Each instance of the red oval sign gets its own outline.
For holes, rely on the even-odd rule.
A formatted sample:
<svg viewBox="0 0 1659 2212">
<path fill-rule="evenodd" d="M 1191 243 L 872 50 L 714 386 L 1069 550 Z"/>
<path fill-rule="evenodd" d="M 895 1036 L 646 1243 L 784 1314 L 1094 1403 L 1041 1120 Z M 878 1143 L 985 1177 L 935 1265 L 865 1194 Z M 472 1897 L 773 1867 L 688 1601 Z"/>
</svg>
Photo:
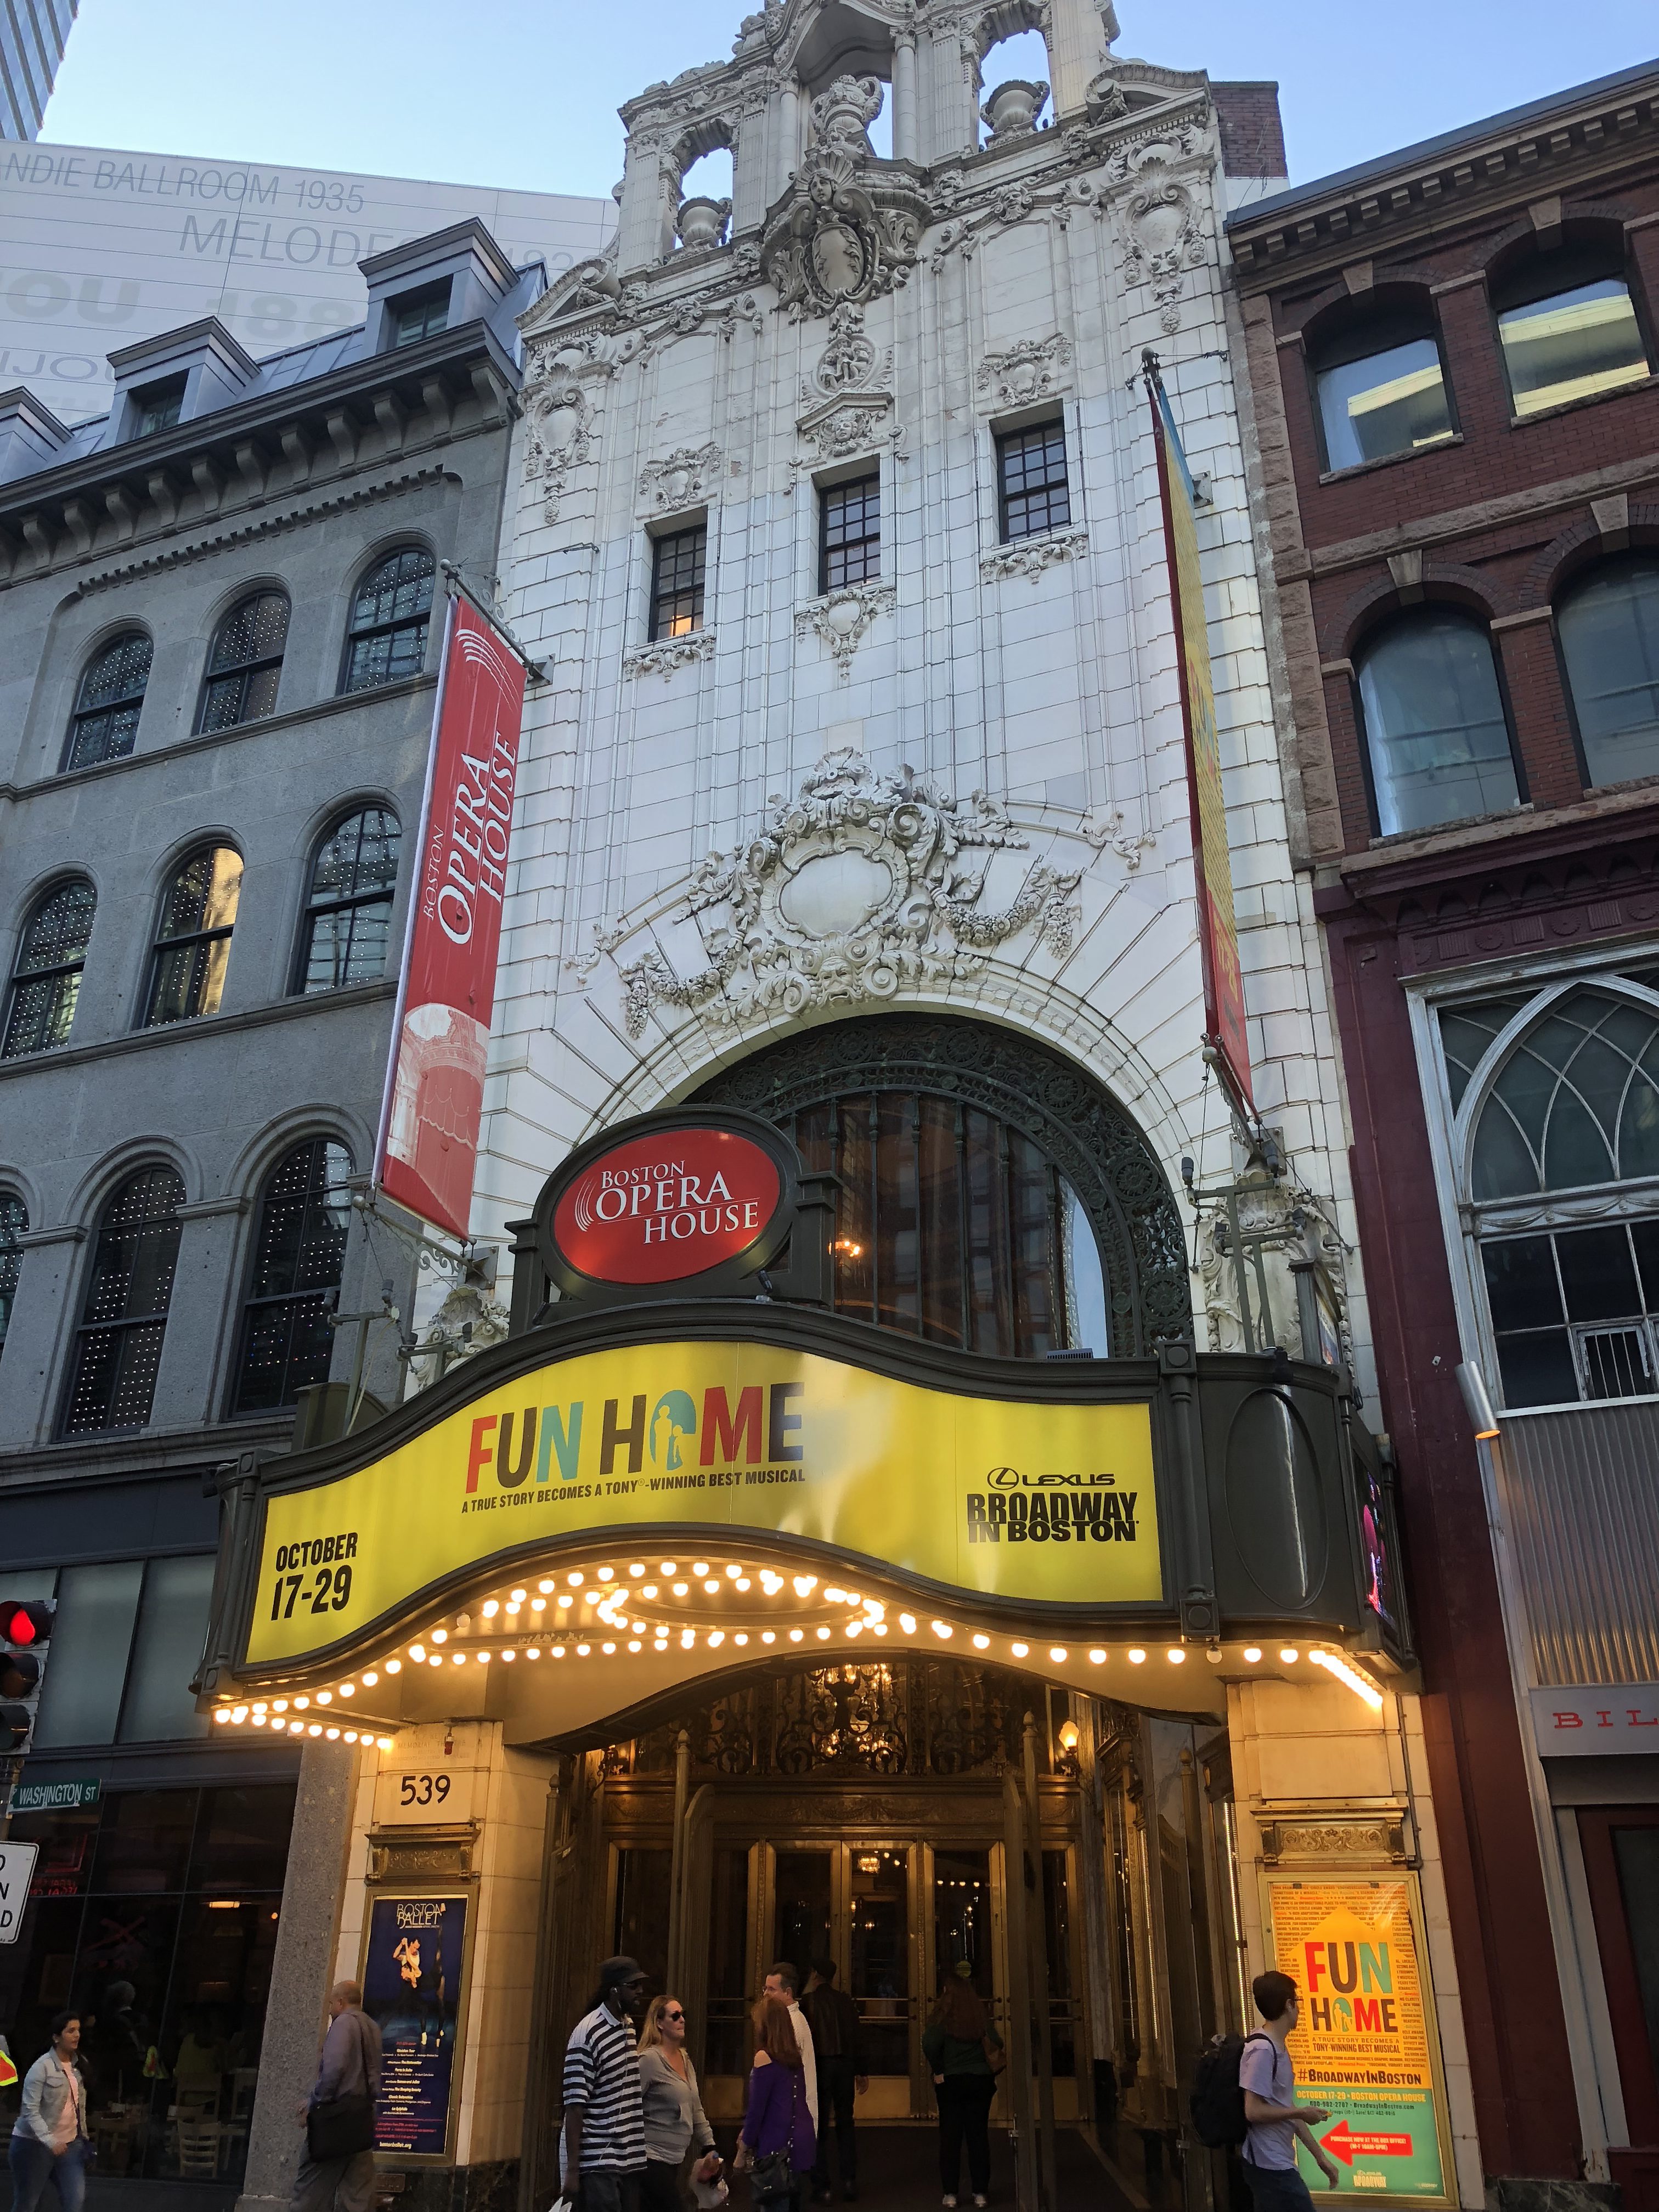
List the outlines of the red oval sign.
<svg viewBox="0 0 1659 2212">
<path fill-rule="evenodd" d="M 595 1160 L 560 1197 L 554 1215 L 554 1235 L 569 1265 L 598 1281 L 633 1285 L 670 1282 L 701 1273 L 741 1255 L 762 1236 L 776 1209 L 781 1192 L 780 1171 L 768 1151 L 743 1135 L 725 1130 L 686 1128 L 629 1139 Z"/>
</svg>

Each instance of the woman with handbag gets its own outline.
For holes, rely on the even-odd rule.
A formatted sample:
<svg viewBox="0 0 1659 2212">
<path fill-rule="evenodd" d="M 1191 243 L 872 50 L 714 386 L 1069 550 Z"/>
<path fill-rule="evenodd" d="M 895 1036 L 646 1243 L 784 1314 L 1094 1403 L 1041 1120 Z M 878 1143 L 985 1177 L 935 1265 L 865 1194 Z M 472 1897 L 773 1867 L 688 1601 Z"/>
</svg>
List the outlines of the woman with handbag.
<svg viewBox="0 0 1659 2212">
<path fill-rule="evenodd" d="M 51 2047 L 30 2066 L 22 2081 L 21 2108 L 9 2142 L 9 2162 L 16 2212 L 33 2212 L 48 2180 L 54 2180 L 64 2212 L 81 2212 L 85 2186 L 85 2169 L 90 2148 L 86 2123 L 86 2088 L 75 2061 L 82 2032 L 79 2014 L 64 2011 L 52 2019 Z"/>
<path fill-rule="evenodd" d="M 640 2037 L 639 2058 L 646 2166 L 641 2190 L 642 2212 L 684 2212 L 685 2200 L 681 2184 L 681 2171 L 688 2149 L 695 2147 L 700 2155 L 692 2171 L 692 2180 L 711 2184 L 718 2178 L 722 2162 L 714 2151 L 714 2132 L 702 2105 L 696 2068 L 686 2049 L 686 2014 L 681 2000 L 665 1993 L 652 1999 Z"/>
<path fill-rule="evenodd" d="M 1000 2039 L 989 2023 L 983 2003 L 971 1984 L 971 1963 L 959 1959 L 935 2006 L 921 2041 L 933 2076 L 939 2110 L 940 2168 L 944 2206 L 956 2208 L 963 2148 L 965 2142 L 974 2206 L 981 2209 L 988 2203 L 990 2174 L 988 2117 L 998 2077 L 1007 2063 Z"/>
<path fill-rule="evenodd" d="M 786 2001 L 762 1996 L 752 2014 L 757 2042 L 749 2084 L 747 2105 L 734 2166 L 749 2172 L 756 2212 L 780 2212 L 782 2207 L 799 2212 L 802 2184 L 816 2162 L 816 2134 L 806 2097 L 802 2057 Z"/>
<path fill-rule="evenodd" d="M 370 2212 L 375 2172 L 373 2151 L 375 2103 L 381 2070 L 382 2038 L 380 2025 L 362 2011 L 362 1990 L 356 1982 L 340 1981 L 333 1986 L 328 2002 L 329 2022 L 312 2092 L 296 2115 L 306 2126 L 307 2145 L 297 2168 L 290 2212 Z"/>
</svg>

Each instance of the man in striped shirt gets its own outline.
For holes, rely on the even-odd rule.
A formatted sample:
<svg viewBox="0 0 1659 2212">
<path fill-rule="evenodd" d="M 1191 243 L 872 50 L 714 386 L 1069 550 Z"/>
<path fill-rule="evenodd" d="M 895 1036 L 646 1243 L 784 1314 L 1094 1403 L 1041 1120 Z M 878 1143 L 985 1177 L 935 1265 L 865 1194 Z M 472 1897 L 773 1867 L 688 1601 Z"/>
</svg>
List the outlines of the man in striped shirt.
<svg viewBox="0 0 1659 2212">
<path fill-rule="evenodd" d="M 562 2081 L 565 2106 L 563 2185 L 568 2192 L 579 2195 L 582 2212 L 639 2212 L 640 2191 L 646 2163 L 642 2118 L 642 2094 L 635 2027 L 644 2010 L 647 1978 L 637 1960 L 617 1955 L 602 1966 L 598 2001 L 571 2032 Z"/>
</svg>

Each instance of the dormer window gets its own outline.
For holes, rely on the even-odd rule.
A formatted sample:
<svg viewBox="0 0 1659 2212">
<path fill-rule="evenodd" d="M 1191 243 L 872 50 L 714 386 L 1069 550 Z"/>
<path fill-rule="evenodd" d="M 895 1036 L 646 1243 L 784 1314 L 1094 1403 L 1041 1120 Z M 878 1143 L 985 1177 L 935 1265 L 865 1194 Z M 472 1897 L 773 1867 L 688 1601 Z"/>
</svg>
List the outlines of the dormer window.
<svg viewBox="0 0 1659 2212">
<path fill-rule="evenodd" d="M 143 438 L 176 426 L 180 419 L 185 392 L 185 379 L 178 377 L 147 388 L 134 395 L 134 437 Z"/>
<path fill-rule="evenodd" d="M 398 350 L 444 331 L 447 325 L 452 283 L 447 282 L 403 297 L 391 303 L 389 321 L 392 349 Z"/>
</svg>

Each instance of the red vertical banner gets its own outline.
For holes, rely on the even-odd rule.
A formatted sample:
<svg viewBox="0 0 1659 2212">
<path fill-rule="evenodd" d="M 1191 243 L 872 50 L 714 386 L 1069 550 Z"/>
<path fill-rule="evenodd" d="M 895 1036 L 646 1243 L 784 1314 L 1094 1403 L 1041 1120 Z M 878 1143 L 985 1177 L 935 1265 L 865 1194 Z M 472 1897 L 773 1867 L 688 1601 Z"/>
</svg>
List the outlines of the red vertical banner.
<svg viewBox="0 0 1659 2212">
<path fill-rule="evenodd" d="M 1165 393 L 1154 374 L 1148 378 L 1159 470 L 1183 714 L 1205 988 L 1207 1041 L 1219 1055 L 1221 1074 L 1240 1107 L 1252 1109 L 1249 1060 L 1226 821 L 1191 477 Z"/>
<path fill-rule="evenodd" d="M 520 659 L 471 601 L 458 594 L 450 600 L 418 848 L 420 872 L 411 898 L 376 1162 L 376 1182 L 388 1196 L 429 1224 L 465 1237 L 479 1133 L 520 738 L 526 672 Z"/>
</svg>

